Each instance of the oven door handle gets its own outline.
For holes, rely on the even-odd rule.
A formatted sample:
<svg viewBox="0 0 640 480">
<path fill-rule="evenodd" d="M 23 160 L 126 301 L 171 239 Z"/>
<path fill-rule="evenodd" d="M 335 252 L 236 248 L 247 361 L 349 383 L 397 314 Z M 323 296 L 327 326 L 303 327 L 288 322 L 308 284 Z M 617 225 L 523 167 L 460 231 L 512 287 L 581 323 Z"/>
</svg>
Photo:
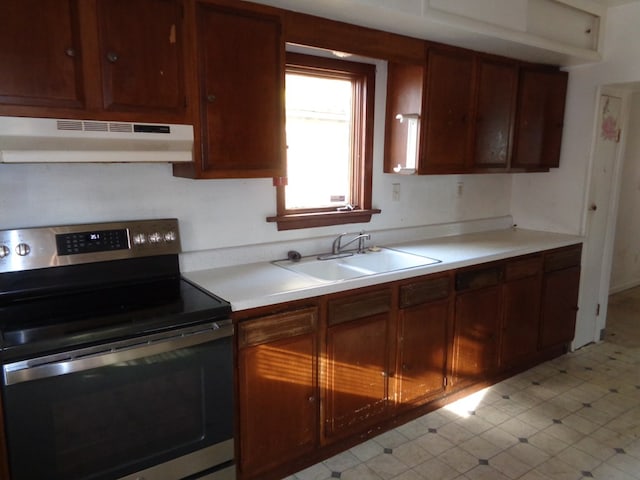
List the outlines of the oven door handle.
<svg viewBox="0 0 640 480">
<path fill-rule="evenodd" d="M 92 347 L 64 354 L 64 359 L 58 354 L 36 358 L 3 365 L 4 384 L 8 386 L 30 381 L 64 375 L 136 360 L 177 350 L 215 341 L 233 335 L 233 326 L 230 320 L 208 325 L 207 330 L 200 327 L 196 330 L 182 330 L 168 334 L 156 335 L 126 340 L 109 344 Z"/>
</svg>

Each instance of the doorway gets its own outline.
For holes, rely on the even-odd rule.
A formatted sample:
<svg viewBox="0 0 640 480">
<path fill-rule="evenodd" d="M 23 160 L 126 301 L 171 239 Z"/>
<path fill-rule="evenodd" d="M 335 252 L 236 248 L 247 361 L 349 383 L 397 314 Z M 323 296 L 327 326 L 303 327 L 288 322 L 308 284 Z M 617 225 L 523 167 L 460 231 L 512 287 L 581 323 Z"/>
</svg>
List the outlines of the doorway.
<svg viewBox="0 0 640 480">
<path fill-rule="evenodd" d="M 601 88 L 596 114 L 597 118 L 593 142 L 593 155 L 590 173 L 590 186 L 585 200 L 586 208 L 584 224 L 586 237 L 583 264 L 584 273 L 581 287 L 582 305 L 591 321 L 585 322 L 577 332 L 574 345 L 579 346 L 588 343 L 588 339 L 605 338 L 610 294 L 640 285 L 640 219 L 636 220 L 637 205 L 640 205 L 640 141 L 634 133 L 640 131 L 640 91 L 639 84 L 608 85 Z M 619 318 L 619 304 L 613 298 L 612 307 L 617 310 L 611 318 Z"/>
</svg>

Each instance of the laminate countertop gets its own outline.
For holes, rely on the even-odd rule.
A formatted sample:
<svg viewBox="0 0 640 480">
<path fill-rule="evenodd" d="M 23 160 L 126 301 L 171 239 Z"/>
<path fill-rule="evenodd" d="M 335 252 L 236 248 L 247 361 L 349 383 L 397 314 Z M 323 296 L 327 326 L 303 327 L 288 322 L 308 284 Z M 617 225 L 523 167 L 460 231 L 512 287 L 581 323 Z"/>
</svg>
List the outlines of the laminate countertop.
<svg viewBox="0 0 640 480">
<path fill-rule="evenodd" d="M 514 228 L 418 240 L 404 243 L 395 243 L 380 246 L 440 260 L 434 264 L 337 281 L 324 281 L 285 269 L 270 262 L 263 262 L 184 272 L 183 277 L 230 302 L 234 311 L 238 311 L 302 299 L 449 270 L 581 243 L 584 239 L 579 236 Z"/>
</svg>

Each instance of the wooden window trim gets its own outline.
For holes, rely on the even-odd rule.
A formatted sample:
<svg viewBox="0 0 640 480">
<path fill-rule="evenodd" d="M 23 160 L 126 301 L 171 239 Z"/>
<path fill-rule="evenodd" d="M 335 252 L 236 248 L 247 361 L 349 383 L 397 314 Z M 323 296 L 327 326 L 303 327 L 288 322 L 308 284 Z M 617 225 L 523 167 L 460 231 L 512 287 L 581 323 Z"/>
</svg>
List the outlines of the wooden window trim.
<svg viewBox="0 0 640 480">
<path fill-rule="evenodd" d="M 372 208 L 373 135 L 374 129 L 375 81 L 375 65 L 288 52 L 286 59 L 286 72 L 312 72 L 316 70 L 329 77 L 334 75 L 338 78 L 349 78 L 357 83 L 354 89 L 354 108 L 358 113 L 354 121 L 355 138 L 360 140 L 354 146 L 354 171 L 358 177 L 352 181 L 351 199 L 355 207 L 353 210 L 339 211 L 332 207 L 311 209 L 286 210 L 285 205 L 285 186 L 281 183 L 276 186 L 277 216 L 267 217 L 267 222 L 276 222 L 279 230 L 286 230 L 356 223 L 365 223 L 370 221 L 372 215 L 382 211 Z"/>
</svg>

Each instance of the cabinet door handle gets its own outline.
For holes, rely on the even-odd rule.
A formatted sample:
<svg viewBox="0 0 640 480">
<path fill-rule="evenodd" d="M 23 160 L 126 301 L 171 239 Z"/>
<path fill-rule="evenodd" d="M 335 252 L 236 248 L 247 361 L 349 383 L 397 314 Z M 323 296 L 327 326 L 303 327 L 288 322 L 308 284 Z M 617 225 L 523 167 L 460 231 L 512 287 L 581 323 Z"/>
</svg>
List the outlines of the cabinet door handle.
<svg viewBox="0 0 640 480">
<path fill-rule="evenodd" d="M 106 56 L 107 60 L 111 63 L 115 63 L 118 61 L 119 57 L 117 53 L 111 51 L 106 54 Z"/>
<path fill-rule="evenodd" d="M 74 48 L 68 47 L 70 48 L 65 49 L 65 53 L 67 56 L 72 58 L 76 56 L 76 51 Z"/>
<path fill-rule="evenodd" d="M 211 103 L 215 102 L 216 98 L 216 96 L 212 94 L 208 94 L 206 97 L 206 100 L 210 103 Z"/>
</svg>

